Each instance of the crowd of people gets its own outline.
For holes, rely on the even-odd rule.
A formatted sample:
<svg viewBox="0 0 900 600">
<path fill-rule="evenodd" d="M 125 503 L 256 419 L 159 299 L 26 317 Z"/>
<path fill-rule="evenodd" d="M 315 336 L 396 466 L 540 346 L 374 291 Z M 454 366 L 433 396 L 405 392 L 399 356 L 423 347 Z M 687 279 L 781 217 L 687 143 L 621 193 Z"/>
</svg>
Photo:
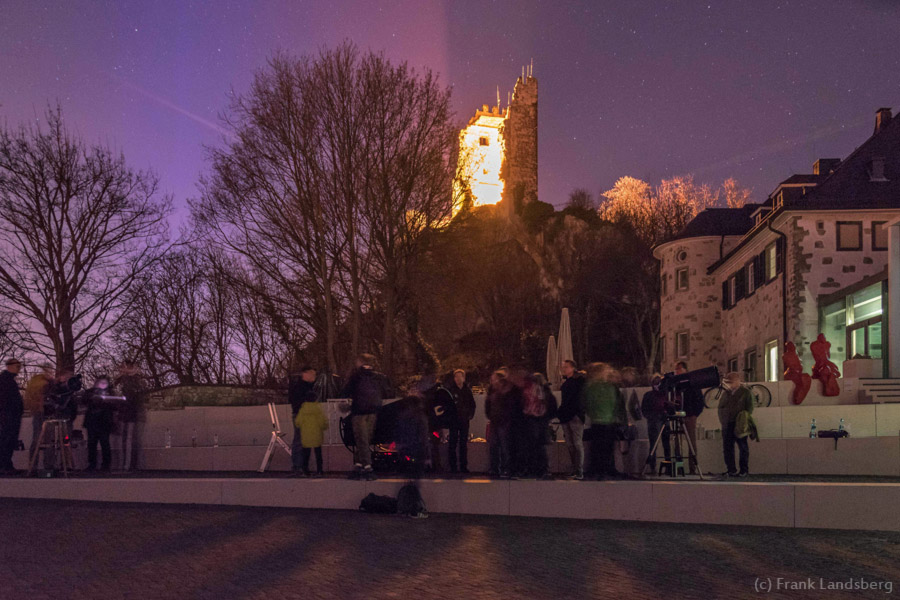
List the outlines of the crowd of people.
<svg viewBox="0 0 900 600">
<path fill-rule="evenodd" d="M 18 445 L 23 414 L 27 409 L 32 419 L 32 437 L 28 452 L 29 462 L 38 466 L 37 459 L 42 452 L 44 469 L 51 473 L 59 469 L 65 457 L 59 455 L 47 435 L 41 445 L 45 422 L 51 419 L 63 422 L 63 426 L 68 435 L 81 408 L 84 414 L 83 427 L 87 435 L 88 471 L 98 470 L 98 446 L 100 451 L 99 470 L 108 471 L 112 469 L 111 435 L 118 434 L 121 446 L 121 469 L 127 471 L 136 469 L 141 444 L 140 425 L 145 419 L 145 383 L 138 367 L 132 362 L 126 362 L 119 366 L 118 375 L 115 380 L 104 374 L 96 377 L 90 388 L 82 389 L 81 378 L 69 370 L 62 369 L 57 371 L 48 362 L 39 366 L 39 371 L 28 379 L 23 392 L 16 381 L 23 364 L 18 360 L 10 357 L 5 364 L 6 369 L 0 375 L 0 475 L 17 474 L 11 459 Z"/>
<path fill-rule="evenodd" d="M 622 389 L 631 382 L 608 364 L 594 363 L 581 370 L 570 359 L 561 365 L 560 403 L 543 375 L 505 367 L 492 372 L 486 391 L 484 407 L 491 477 L 551 479 L 549 454 L 552 430 L 563 436 L 572 469 L 566 476 L 579 481 L 587 476 L 601 479 L 626 477 L 616 468 L 615 447 L 632 427 Z M 136 468 L 144 410 L 145 387 L 138 367 L 130 361 L 121 365 L 115 381 L 104 375 L 96 377 L 91 387 L 82 391 L 71 371 L 56 372 L 48 363 L 32 376 L 21 393 L 16 380 L 22 364 L 10 358 L 0 378 L 0 473 L 15 473 L 11 458 L 18 442 L 23 411 L 31 412 L 33 432 L 29 457 L 43 451 L 44 469 L 55 470 L 61 460 L 52 447 L 38 446 L 45 418 L 62 419 L 70 427 L 82 406 L 88 447 L 88 470 L 98 469 L 98 445 L 101 471 L 112 469 L 110 438 L 114 432 L 120 434 L 123 470 Z M 417 471 L 442 471 L 441 454 L 442 441 L 446 441 L 450 473 L 468 473 L 469 428 L 478 408 L 464 370 L 457 369 L 444 380 L 434 375 L 424 377 L 392 410 L 393 442 Z M 363 353 L 336 397 L 350 399 L 344 406 L 355 463 L 349 477 L 374 480 L 373 449 L 378 421 L 386 401 L 395 395 L 389 379 L 375 368 L 375 356 Z M 289 379 L 288 394 L 293 420 L 292 466 L 297 475 L 323 476 L 322 444 L 329 424 L 321 403 L 326 395 L 317 386 L 317 370 L 306 366 Z M 705 406 L 701 391 L 685 385 L 675 390 L 663 390 L 664 378 L 656 374 L 638 409 L 647 422 L 648 439 L 655 451 L 657 439 L 666 461 L 671 460 L 674 416 L 689 440 L 686 452 L 691 471 L 696 470 L 696 421 Z M 736 372 L 724 376 L 718 410 L 723 432 L 723 453 L 729 477 L 749 474 L 749 438 L 753 432 L 751 395 Z M 646 467 L 656 471 L 656 451 L 648 456 Z M 687 373 L 687 364 L 679 362 L 674 375 Z M 591 452 L 586 464 L 584 440 L 591 440 Z M 313 454 L 316 460 L 314 473 L 309 466 Z M 735 445 L 739 451 L 739 465 L 735 465 Z M 681 455 L 677 435 L 675 453 Z"/>
</svg>

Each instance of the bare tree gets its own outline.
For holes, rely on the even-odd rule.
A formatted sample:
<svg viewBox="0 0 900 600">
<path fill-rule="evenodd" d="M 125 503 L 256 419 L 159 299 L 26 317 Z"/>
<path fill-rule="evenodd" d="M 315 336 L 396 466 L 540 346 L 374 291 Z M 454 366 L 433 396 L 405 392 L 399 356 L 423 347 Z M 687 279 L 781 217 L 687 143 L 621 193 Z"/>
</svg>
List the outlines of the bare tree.
<svg viewBox="0 0 900 600">
<path fill-rule="evenodd" d="M 66 129 L 60 107 L 46 112 L 46 126 L 0 129 L 0 295 L 16 319 L 16 326 L 36 352 L 53 359 L 60 368 L 73 369 L 83 360 L 129 308 L 131 297 L 128 293 L 139 277 L 164 253 L 167 241 L 167 218 L 171 209 L 171 198 L 159 196 L 157 179 L 152 173 L 132 170 L 123 157 L 100 145 L 89 146 Z"/>
</svg>

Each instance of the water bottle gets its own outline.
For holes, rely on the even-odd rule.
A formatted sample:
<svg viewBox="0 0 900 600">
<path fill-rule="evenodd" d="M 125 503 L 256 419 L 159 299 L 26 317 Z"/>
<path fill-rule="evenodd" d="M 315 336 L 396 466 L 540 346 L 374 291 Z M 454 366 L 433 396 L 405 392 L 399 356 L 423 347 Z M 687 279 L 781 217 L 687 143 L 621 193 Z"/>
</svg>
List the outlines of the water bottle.
<svg viewBox="0 0 900 600">
<path fill-rule="evenodd" d="M 216 434 L 214 434 L 214 448 L 218 448 L 219 445 L 218 440 L 218 435 Z"/>
<path fill-rule="evenodd" d="M 167 428 L 165 434 L 165 448 L 169 449 L 172 448 L 172 439 L 171 432 L 169 428 Z"/>
<path fill-rule="evenodd" d="M 810 439 L 816 439 L 817 437 L 817 431 L 816 422 L 815 418 L 813 418 L 811 423 L 811 427 L 809 435 Z"/>
</svg>

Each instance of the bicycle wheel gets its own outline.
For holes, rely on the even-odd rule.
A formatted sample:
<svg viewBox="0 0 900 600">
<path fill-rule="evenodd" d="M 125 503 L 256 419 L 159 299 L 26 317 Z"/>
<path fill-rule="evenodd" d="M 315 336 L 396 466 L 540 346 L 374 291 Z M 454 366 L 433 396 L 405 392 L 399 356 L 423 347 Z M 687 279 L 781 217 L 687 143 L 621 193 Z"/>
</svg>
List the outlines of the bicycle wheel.
<svg viewBox="0 0 900 600">
<path fill-rule="evenodd" d="M 705 407 L 709 409 L 713 409 L 717 408 L 719 403 L 720 397 L 723 391 L 723 387 L 715 387 L 707 390 L 704 394 L 703 398 Z"/>
<path fill-rule="evenodd" d="M 771 405 L 772 399 L 771 393 L 766 386 L 759 384 L 754 384 L 749 388 L 754 399 L 755 406 L 760 408 L 764 407 L 768 407 Z"/>
</svg>

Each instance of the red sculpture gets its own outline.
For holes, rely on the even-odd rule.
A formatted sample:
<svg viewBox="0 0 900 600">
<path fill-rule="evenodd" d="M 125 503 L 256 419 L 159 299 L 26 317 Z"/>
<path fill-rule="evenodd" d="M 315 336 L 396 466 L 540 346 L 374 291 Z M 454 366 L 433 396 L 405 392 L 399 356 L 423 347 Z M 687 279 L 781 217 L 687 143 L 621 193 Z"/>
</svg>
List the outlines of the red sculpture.
<svg viewBox="0 0 900 600">
<path fill-rule="evenodd" d="M 837 380 L 840 376 L 840 372 L 836 365 L 830 360 L 830 349 L 831 345 L 826 339 L 824 335 L 820 333 L 815 341 L 810 344 L 811 351 L 815 360 L 815 364 L 812 370 L 812 378 L 819 379 L 822 383 L 822 392 L 823 396 L 837 396 L 841 393 Z"/>
<path fill-rule="evenodd" d="M 811 376 L 803 372 L 803 367 L 793 342 L 787 341 L 784 346 L 783 363 L 785 367 L 784 376 L 785 380 L 792 381 L 795 385 L 792 395 L 792 404 L 800 404 L 804 400 L 810 389 L 811 385 Z"/>
</svg>

